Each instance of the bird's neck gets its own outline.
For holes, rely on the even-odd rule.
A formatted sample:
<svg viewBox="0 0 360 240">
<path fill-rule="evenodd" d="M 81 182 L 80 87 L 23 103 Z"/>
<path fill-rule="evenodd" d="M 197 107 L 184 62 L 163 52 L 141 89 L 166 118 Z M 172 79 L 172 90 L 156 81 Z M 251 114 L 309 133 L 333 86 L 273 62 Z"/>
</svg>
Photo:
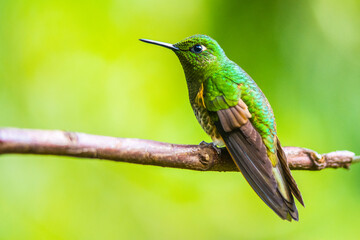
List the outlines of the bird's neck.
<svg viewBox="0 0 360 240">
<path fill-rule="evenodd" d="M 221 71 L 221 64 L 215 64 L 211 66 L 207 66 L 205 69 L 203 66 L 195 66 L 184 63 L 185 64 L 182 63 L 185 75 L 188 88 L 189 96 L 190 101 L 193 102 L 201 88 L 202 85 L 208 77 L 212 75 L 212 73 L 216 72 L 217 71 Z"/>
<path fill-rule="evenodd" d="M 185 75 L 188 89 L 189 97 L 189 98 L 192 103 L 195 99 L 201 87 L 201 86 L 205 79 L 205 74 L 198 71 L 194 71 L 189 69 L 186 69 L 184 68 Z"/>
</svg>

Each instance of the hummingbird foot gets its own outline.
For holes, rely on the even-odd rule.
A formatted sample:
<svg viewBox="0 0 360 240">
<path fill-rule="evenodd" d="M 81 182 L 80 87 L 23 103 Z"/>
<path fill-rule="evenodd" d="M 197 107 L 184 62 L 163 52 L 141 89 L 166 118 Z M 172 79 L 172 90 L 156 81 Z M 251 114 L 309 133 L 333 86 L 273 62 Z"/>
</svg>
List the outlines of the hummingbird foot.
<svg viewBox="0 0 360 240">
<path fill-rule="evenodd" d="M 208 143 L 204 141 L 203 141 L 198 145 L 203 146 L 208 146 L 212 148 L 216 151 L 218 155 L 220 155 L 223 148 L 217 147 L 217 146 L 214 142 Z"/>
</svg>

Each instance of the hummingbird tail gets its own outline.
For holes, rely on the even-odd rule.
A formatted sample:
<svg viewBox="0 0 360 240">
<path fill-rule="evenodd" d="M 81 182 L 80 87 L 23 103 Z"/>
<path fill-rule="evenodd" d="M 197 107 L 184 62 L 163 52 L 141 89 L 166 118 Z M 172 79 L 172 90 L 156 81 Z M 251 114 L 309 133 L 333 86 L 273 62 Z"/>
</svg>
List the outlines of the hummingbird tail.
<svg viewBox="0 0 360 240">
<path fill-rule="evenodd" d="M 303 199 L 300 191 L 292 175 L 288 165 L 286 155 L 284 151 L 281 146 L 279 139 L 276 136 L 277 152 L 277 156 L 279 160 L 280 164 L 282 168 L 282 172 L 285 179 L 292 193 L 301 204 L 305 207 Z"/>
<path fill-rule="evenodd" d="M 288 192 L 289 197 L 284 197 L 282 192 L 275 178 L 271 161 L 268 157 L 266 148 L 259 133 L 255 129 L 250 121 L 248 121 L 240 127 L 229 132 L 226 132 L 219 121 L 215 123 L 217 129 L 222 137 L 231 156 L 237 166 L 248 182 L 261 199 L 278 215 L 285 220 L 298 220 L 298 213 L 292 196 L 288 188 L 288 186 L 280 175 L 281 179 L 285 184 L 286 192 Z M 283 170 L 279 167 L 280 172 Z"/>
</svg>

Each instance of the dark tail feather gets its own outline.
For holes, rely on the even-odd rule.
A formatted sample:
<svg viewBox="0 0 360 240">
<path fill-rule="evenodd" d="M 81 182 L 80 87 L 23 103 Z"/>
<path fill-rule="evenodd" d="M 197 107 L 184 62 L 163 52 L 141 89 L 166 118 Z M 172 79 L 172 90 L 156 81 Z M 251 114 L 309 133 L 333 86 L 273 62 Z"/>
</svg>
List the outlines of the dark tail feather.
<svg viewBox="0 0 360 240">
<path fill-rule="evenodd" d="M 229 132 L 225 132 L 219 122 L 216 122 L 215 124 L 227 147 L 234 161 L 250 185 L 264 202 L 278 215 L 283 219 L 292 220 L 290 219 L 298 220 L 298 213 L 293 198 L 291 198 L 289 203 L 280 193 L 276 181 L 274 178 L 272 170 L 272 164 L 268 158 L 266 149 L 258 132 L 254 128 L 250 121 L 239 128 Z"/>
<path fill-rule="evenodd" d="M 278 138 L 276 138 L 277 144 L 277 155 L 282 167 L 282 171 L 286 181 L 288 184 L 291 191 L 298 201 L 305 207 L 302 196 L 294 179 L 292 176 L 291 172 L 288 165 L 287 160 L 285 153 L 282 148 L 280 142 Z"/>
</svg>

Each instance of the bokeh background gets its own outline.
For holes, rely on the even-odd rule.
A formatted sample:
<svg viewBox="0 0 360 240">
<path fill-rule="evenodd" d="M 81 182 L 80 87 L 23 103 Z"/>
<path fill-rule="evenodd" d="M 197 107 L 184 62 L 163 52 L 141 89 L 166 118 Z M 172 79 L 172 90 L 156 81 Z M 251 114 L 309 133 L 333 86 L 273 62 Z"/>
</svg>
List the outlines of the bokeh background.
<svg viewBox="0 0 360 240">
<path fill-rule="evenodd" d="M 198 33 L 208 34 L 219 42 L 229 57 L 245 69 L 257 82 L 273 106 L 277 119 L 279 136 L 283 144 L 311 148 L 321 153 L 346 149 L 360 154 L 360 2 L 355 0 L 263 1 L 200 1 L 188 0 L 178 1 L 114 0 L 90 1 L 0 0 L 0 127 L 58 129 L 119 137 L 140 138 L 176 143 L 197 144 L 203 140 L 210 141 L 196 121 L 187 99 L 187 90 L 183 72 L 176 56 L 169 50 L 142 43 L 137 39 L 146 38 L 174 43 L 188 36 Z M 8 155 L 0 157 L 0 239 L 341 239 L 358 239 L 360 204 L 360 166 L 354 165 L 351 170 L 297 171 L 293 173 L 305 200 L 306 208 L 299 207 L 300 221 L 290 223 L 280 220 L 252 191 L 240 173 L 211 173 L 61 157 L 43 156 Z"/>
</svg>

